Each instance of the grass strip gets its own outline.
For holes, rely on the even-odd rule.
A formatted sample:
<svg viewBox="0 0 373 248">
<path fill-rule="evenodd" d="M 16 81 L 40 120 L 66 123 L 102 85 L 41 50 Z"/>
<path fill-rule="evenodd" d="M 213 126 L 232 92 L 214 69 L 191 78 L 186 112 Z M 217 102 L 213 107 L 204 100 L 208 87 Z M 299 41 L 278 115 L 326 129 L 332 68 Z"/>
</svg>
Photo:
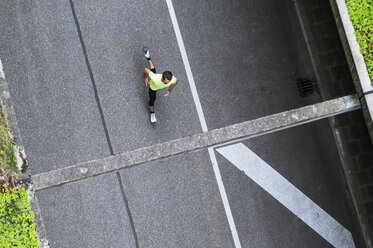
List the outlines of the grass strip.
<svg viewBox="0 0 373 248">
<path fill-rule="evenodd" d="M 0 247 L 3 248 L 23 247 L 32 248 L 40 247 L 36 232 L 36 224 L 33 222 L 35 217 L 31 210 L 31 207 L 28 200 L 28 195 L 25 189 L 14 190 L 14 189 L 9 190 L 6 186 L 2 186 L 0 197 Z"/>
<path fill-rule="evenodd" d="M 373 86 L 373 0 L 346 0 L 346 2 L 351 20 L 353 24 L 357 41 L 360 46 L 360 50 L 364 58 L 369 76 Z"/>
</svg>

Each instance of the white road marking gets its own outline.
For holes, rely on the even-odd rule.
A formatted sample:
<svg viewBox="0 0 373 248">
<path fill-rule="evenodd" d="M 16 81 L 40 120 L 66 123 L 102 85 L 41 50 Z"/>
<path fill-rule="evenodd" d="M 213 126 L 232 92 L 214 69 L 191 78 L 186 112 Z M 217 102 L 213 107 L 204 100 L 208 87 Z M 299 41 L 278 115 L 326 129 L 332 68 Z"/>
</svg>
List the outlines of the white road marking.
<svg viewBox="0 0 373 248">
<path fill-rule="evenodd" d="M 200 122 L 202 127 L 202 131 L 204 132 L 208 131 L 207 125 L 199 98 L 194 79 L 191 69 L 189 61 L 184 44 L 178 23 L 172 2 L 171 0 L 166 0 L 174 29 L 179 47 L 182 57 L 191 90 L 197 111 Z"/>
<path fill-rule="evenodd" d="M 189 61 L 184 44 L 178 23 L 172 2 L 171 0 L 166 0 L 168 8 L 177 40 L 182 57 L 192 94 L 193 98 L 197 111 L 199 119 L 203 132 L 207 132 L 208 130 L 206 121 L 204 116 L 203 111 L 198 94 L 195 84 L 194 78 L 192 73 Z M 210 148 L 208 150 L 209 155 L 217 182 L 219 190 L 225 211 L 227 218 L 231 231 L 234 242 L 236 248 L 241 248 L 240 242 L 228 200 L 223 182 L 221 176 L 217 161 L 216 160 L 214 149 Z"/>
<path fill-rule="evenodd" d="M 335 247 L 342 248 L 351 248 L 355 247 L 351 233 L 346 229 L 315 203 L 293 185 L 242 143 L 231 145 L 217 149 L 217 151 L 243 172 L 260 186 L 282 204 L 286 207 L 326 240 Z"/>
<path fill-rule="evenodd" d="M 232 235 L 235 245 L 236 248 L 241 248 L 241 244 L 238 235 L 233 217 L 229 203 L 224 185 L 221 176 L 220 171 L 213 148 L 208 148 L 208 150 L 210 158 L 213 168 L 222 200 L 227 218 L 232 234 Z"/>
<path fill-rule="evenodd" d="M 5 79 L 5 76 L 3 70 L 3 66 L 0 58 L 0 78 L 1 78 Z"/>
</svg>

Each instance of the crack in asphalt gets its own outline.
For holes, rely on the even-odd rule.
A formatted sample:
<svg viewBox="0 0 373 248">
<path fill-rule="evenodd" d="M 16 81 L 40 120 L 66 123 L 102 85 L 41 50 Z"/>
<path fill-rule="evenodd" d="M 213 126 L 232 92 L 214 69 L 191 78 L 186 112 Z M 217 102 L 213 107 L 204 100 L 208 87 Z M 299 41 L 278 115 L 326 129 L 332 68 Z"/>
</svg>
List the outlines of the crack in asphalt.
<svg viewBox="0 0 373 248">
<path fill-rule="evenodd" d="M 130 210 L 128 200 L 125 193 L 122 181 L 119 172 L 116 172 L 122 196 L 123 199 L 126 207 L 127 214 L 129 218 L 130 225 L 134 236 L 136 247 L 136 248 L 140 248 L 139 247 L 138 239 L 136 231 L 134 224 L 133 218 Z"/>
<path fill-rule="evenodd" d="M 105 119 L 98 92 L 96 84 L 92 70 L 88 57 L 87 51 L 86 48 L 79 23 L 74 6 L 73 0 L 70 0 L 70 3 L 74 20 L 76 25 L 79 38 L 82 48 L 85 59 L 86 64 L 88 69 L 94 92 L 95 97 L 100 115 L 105 134 L 110 153 L 110 155 L 114 155 L 114 153 L 107 126 Z"/>
</svg>

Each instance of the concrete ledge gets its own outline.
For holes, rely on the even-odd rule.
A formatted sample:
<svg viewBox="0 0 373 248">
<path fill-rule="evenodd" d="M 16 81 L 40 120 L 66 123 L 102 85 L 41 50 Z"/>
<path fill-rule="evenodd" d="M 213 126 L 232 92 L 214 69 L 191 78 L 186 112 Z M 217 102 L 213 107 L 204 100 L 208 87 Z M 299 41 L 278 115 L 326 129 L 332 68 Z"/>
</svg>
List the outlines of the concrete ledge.
<svg viewBox="0 0 373 248">
<path fill-rule="evenodd" d="M 362 108 L 369 132 L 372 143 L 373 143 L 373 98 L 372 100 L 373 88 L 372 83 L 369 77 L 366 65 L 363 57 L 360 51 L 360 47 L 356 39 L 355 32 L 354 28 L 349 15 L 347 6 L 344 0 L 329 0 L 331 5 L 337 26 L 345 52 L 354 83 L 356 89 L 358 94 L 361 101 Z"/>
<path fill-rule="evenodd" d="M 9 128 L 9 132 L 11 136 L 16 138 L 16 149 L 15 154 L 17 158 L 17 163 L 20 170 L 23 164 L 23 160 L 20 156 L 20 152 L 23 158 L 26 158 L 19 129 L 18 130 L 18 125 L 12 104 L 10 95 L 5 77 L 1 60 L 0 61 L 0 99 L 4 114 L 6 119 L 7 127 Z M 28 178 L 28 175 L 19 173 L 19 178 L 21 179 Z"/>
<path fill-rule="evenodd" d="M 31 207 L 33 214 L 34 212 L 35 218 L 34 222 L 36 223 L 37 227 L 37 235 L 39 240 L 40 248 L 50 248 L 49 242 L 48 241 L 46 237 L 46 232 L 42 217 L 40 208 L 38 200 L 36 196 L 35 197 L 35 192 L 33 188 L 32 183 L 27 191 L 29 195 L 29 200 Z"/>
<path fill-rule="evenodd" d="M 32 179 L 36 190 L 40 190 L 89 177 L 123 168 L 182 153 L 229 142 L 242 138 L 248 138 L 292 127 L 332 116 L 354 110 L 360 108 L 360 104 L 357 96 L 352 95 L 288 111 L 229 126 L 158 144 L 117 155 L 101 159 L 79 164 L 33 176 Z"/>
</svg>

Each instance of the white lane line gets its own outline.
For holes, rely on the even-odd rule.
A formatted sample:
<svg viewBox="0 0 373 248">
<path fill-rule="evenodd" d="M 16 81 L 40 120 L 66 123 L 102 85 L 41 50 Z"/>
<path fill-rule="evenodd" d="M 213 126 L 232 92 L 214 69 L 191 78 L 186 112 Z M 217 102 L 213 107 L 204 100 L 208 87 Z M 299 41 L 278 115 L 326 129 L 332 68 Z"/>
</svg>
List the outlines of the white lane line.
<svg viewBox="0 0 373 248">
<path fill-rule="evenodd" d="M 228 222 L 231 229 L 232 235 L 235 245 L 236 248 L 241 248 L 240 240 L 239 239 L 235 224 L 231 210 L 227 196 L 218 165 L 215 154 L 213 148 L 208 148 L 208 150 L 211 162 L 213 166 L 214 173 L 217 181 L 218 187 L 220 192 L 224 207 Z"/>
<path fill-rule="evenodd" d="M 351 248 L 355 247 L 351 233 L 340 224 L 321 208 L 270 166 L 242 143 L 232 145 L 218 149 L 216 150 L 243 172 L 277 200 L 286 207 L 326 240 L 335 247 L 342 248 Z"/>
<path fill-rule="evenodd" d="M 186 70 L 186 72 L 190 86 L 193 97 L 197 111 L 201 126 L 202 126 L 202 131 L 204 132 L 208 131 L 207 125 L 199 98 L 194 79 L 191 69 L 189 61 L 184 44 L 178 23 L 172 2 L 171 0 L 166 0 L 174 29 L 179 47 L 182 57 L 183 62 Z"/>
<path fill-rule="evenodd" d="M 199 119 L 203 132 L 207 132 L 208 130 L 206 122 L 195 84 L 194 78 L 191 69 L 189 61 L 184 44 L 178 23 L 172 2 L 171 0 L 166 0 L 168 8 L 177 40 L 182 57 L 192 94 L 193 98 L 197 111 Z M 221 176 L 217 161 L 216 160 L 214 149 L 210 148 L 208 150 L 209 155 L 217 182 L 219 190 L 225 211 L 227 218 L 231 231 L 234 242 L 236 248 L 241 248 L 241 246 L 237 231 L 226 193 L 224 185 Z"/>
<path fill-rule="evenodd" d="M 0 78 L 1 78 L 5 79 L 5 76 L 3 70 L 3 66 L 0 58 Z"/>
</svg>

